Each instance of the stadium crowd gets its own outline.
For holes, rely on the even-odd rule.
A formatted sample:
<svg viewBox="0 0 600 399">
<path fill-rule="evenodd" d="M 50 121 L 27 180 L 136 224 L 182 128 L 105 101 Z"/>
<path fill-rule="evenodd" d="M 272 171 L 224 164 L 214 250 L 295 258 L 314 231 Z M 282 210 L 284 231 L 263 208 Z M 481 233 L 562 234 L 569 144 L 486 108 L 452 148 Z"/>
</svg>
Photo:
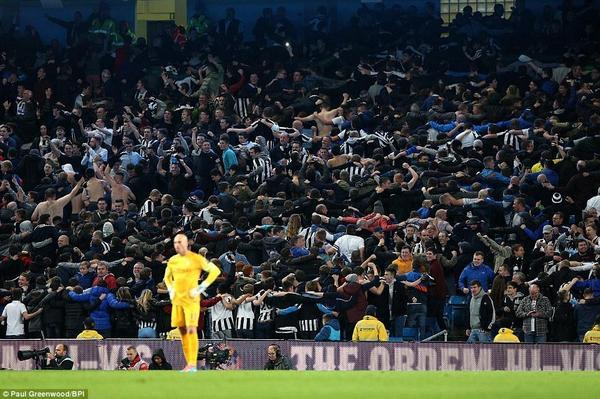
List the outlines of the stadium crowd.
<svg viewBox="0 0 600 399">
<path fill-rule="evenodd" d="M 598 9 L 589 2 L 564 1 L 561 7 L 546 6 L 538 16 L 518 0 L 509 14 L 500 4 L 486 17 L 466 6 L 446 29 L 431 2 L 422 9 L 364 5 L 344 26 L 334 29 L 326 8 L 319 8 L 307 27 L 292 26 L 283 7 L 265 9 L 246 39 L 233 9 L 219 22 L 197 12 L 186 27 L 173 26 L 148 42 L 138 37 L 104 5 L 87 18 L 77 12 L 71 22 L 47 17 L 66 30 L 66 44 L 44 42 L 43 33 L 28 25 L 22 33 L 10 26 L 1 31 L 0 85 L 0 231 L 3 337 L 75 337 L 86 328 L 90 336 L 144 338 L 171 335 L 169 297 L 162 281 L 176 231 L 185 231 L 196 250 L 221 267 L 222 275 L 202 301 L 199 329 L 212 338 L 295 338 L 325 340 L 351 340 L 358 322 L 368 340 L 380 321 L 393 339 L 402 339 L 404 327 L 416 328 L 420 339 L 447 328 L 453 300 L 467 305 L 469 341 L 491 341 L 500 328 L 509 329 L 527 342 L 580 341 L 600 312 L 599 218 L 600 202 L 600 93 Z M 385 330 L 374 339 L 388 339 Z"/>
</svg>

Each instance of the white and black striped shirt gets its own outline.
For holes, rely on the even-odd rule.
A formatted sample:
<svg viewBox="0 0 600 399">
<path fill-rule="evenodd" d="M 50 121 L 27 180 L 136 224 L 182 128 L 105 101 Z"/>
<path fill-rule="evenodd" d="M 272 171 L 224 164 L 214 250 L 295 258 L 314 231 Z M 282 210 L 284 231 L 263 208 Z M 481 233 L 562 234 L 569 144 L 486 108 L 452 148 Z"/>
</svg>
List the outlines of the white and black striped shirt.
<svg viewBox="0 0 600 399">
<path fill-rule="evenodd" d="M 309 320 L 299 320 L 299 330 L 303 332 L 311 332 L 318 331 L 319 329 L 319 320 L 317 319 L 311 319 Z"/>
<path fill-rule="evenodd" d="M 194 217 L 195 215 L 191 214 L 193 215 L 183 215 L 181 218 L 179 223 L 180 227 L 184 228 L 189 225 L 191 221 Z"/>
<path fill-rule="evenodd" d="M 235 103 L 234 106 L 234 110 L 238 116 L 242 119 L 246 118 L 247 116 L 251 114 L 252 108 L 252 99 L 250 98 L 237 98 Z"/>
<path fill-rule="evenodd" d="M 156 321 L 148 321 L 138 320 L 138 329 L 149 328 L 156 329 L 157 324 Z"/>
<path fill-rule="evenodd" d="M 158 140 L 154 139 L 148 139 L 142 138 L 141 143 L 140 143 L 142 147 L 147 148 L 153 148 L 158 142 Z"/>
<path fill-rule="evenodd" d="M 374 135 L 376 137 L 379 144 L 379 147 L 386 147 L 390 145 L 392 140 L 386 133 L 382 132 L 375 132 Z"/>
<path fill-rule="evenodd" d="M 519 133 L 523 134 L 527 134 L 527 130 L 519 130 L 513 133 L 510 130 L 498 133 L 497 136 L 502 137 L 503 143 L 505 145 L 507 145 L 513 148 L 517 151 L 521 150 L 522 141 L 527 138 L 525 136 L 522 140 L 519 134 Z"/>
<path fill-rule="evenodd" d="M 355 177 L 358 179 L 362 178 L 364 175 L 366 170 L 362 165 L 354 163 L 352 163 L 346 168 L 347 172 L 348 170 L 350 182 L 351 180 L 352 182 Z"/>
<path fill-rule="evenodd" d="M 110 244 L 107 243 L 103 241 L 101 241 L 100 244 L 102 246 L 103 250 L 102 254 L 104 255 L 108 253 L 111 249 Z"/>
<path fill-rule="evenodd" d="M 253 171 L 261 169 L 254 177 L 256 183 L 260 185 L 269 178 L 272 174 L 272 167 L 270 158 L 264 158 L 260 157 L 252 160 L 252 165 Z"/>
<path fill-rule="evenodd" d="M 351 141 L 353 142 L 347 141 L 346 141 L 341 144 L 340 149 L 342 153 L 348 155 L 352 155 L 354 154 L 354 150 L 353 146 L 358 142 L 356 141 Z"/>
<path fill-rule="evenodd" d="M 211 310 L 212 326 L 212 331 L 216 332 L 228 330 L 233 330 L 234 326 L 234 320 L 232 311 L 225 307 L 224 302 L 228 303 L 228 304 L 232 302 L 232 297 L 229 295 L 224 295 L 221 302 L 218 303 L 209 310 Z"/>
<path fill-rule="evenodd" d="M 309 249 L 313 246 L 315 240 L 316 232 L 317 231 L 312 231 L 311 227 L 310 226 L 300 231 L 299 235 L 301 235 L 305 240 L 305 246 L 308 250 Z"/>
<path fill-rule="evenodd" d="M 237 310 L 236 319 L 236 330 L 253 330 L 254 326 L 254 315 L 252 301 L 248 302 L 244 302 L 238 306 Z"/>
<path fill-rule="evenodd" d="M 263 302 L 260 307 L 259 311 L 258 322 L 261 323 L 272 322 L 273 320 L 273 316 L 274 308 L 269 305 L 263 301 Z M 255 297 L 257 298 L 263 295 L 265 290 L 261 290 L 257 296 Z M 268 294 L 267 296 L 272 296 L 272 294 Z"/>
<path fill-rule="evenodd" d="M 147 199 L 142 206 L 140 210 L 139 215 L 140 217 L 144 217 L 149 216 L 154 212 L 155 206 L 154 202 L 150 199 Z"/>
</svg>

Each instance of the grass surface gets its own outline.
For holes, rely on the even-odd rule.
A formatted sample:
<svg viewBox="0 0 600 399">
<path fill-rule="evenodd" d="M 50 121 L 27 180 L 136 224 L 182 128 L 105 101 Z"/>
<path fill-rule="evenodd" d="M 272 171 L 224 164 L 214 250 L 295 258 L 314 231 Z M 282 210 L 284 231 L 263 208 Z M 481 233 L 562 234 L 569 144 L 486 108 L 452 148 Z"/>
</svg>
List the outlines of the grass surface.
<svg viewBox="0 0 600 399">
<path fill-rule="evenodd" d="M 276 398 L 281 399 L 310 398 L 347 399 L 351 398 L 372 399 L 395 398 L 457 398 L 466 399 L 497 398 L 593 398 L 600 384 L 600 373 L 594 372 L 374 372 L 365 371 L 305 372 L 219 371 L 200 371 L 194 374 L 184 374 L 177 372 L 74 371 L 58 372 L 49 371 L 33 372 L 1 371 L 0 376 L 0 389 L 88 389 L 88 398 L 94 399 L 137 398 L 159 398 L 164 399 L 187 398 L 245 398 Z"/>
</svg>

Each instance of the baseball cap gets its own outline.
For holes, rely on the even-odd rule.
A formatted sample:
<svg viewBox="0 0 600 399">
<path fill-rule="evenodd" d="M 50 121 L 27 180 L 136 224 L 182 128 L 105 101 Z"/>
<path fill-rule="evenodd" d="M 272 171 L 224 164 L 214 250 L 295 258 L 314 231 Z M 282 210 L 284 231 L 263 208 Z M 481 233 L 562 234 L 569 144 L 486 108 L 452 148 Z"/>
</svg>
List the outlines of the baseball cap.
<svg viewBox="0 0 600 399">
<path fill-rule="evenodd" d="M 547 233 L 552 232 L 553 229 L 551 225 L 545 225 L 543 228 L 543 233 Z"/>
</svg>

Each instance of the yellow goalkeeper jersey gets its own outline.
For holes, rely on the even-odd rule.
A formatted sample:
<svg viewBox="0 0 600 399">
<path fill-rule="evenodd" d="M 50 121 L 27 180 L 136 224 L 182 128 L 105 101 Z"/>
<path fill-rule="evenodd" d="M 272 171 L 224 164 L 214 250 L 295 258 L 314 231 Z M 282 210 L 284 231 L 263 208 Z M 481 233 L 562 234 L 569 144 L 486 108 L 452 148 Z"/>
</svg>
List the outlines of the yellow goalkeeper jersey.
<svg viewBox="0 0 600 399">
<path fill-rule="evenodd" d="M 185 306 L 195 304 L 199 304 L 200 299 L 190 296 L 190 291 L 197 286 L 202 270 L 209 273 L 204 283 L 210 285 L 219 276 L 220 272 L 219 268 L 215 265 L 207 260 L 204 256 L 189 251 L 183 256 L 177 254 L 169 259 L 165 273 L 164 281 L 167 286 L 174 290 L 174 297 L 172 301 L 172 305 Z"/>
</svg>

